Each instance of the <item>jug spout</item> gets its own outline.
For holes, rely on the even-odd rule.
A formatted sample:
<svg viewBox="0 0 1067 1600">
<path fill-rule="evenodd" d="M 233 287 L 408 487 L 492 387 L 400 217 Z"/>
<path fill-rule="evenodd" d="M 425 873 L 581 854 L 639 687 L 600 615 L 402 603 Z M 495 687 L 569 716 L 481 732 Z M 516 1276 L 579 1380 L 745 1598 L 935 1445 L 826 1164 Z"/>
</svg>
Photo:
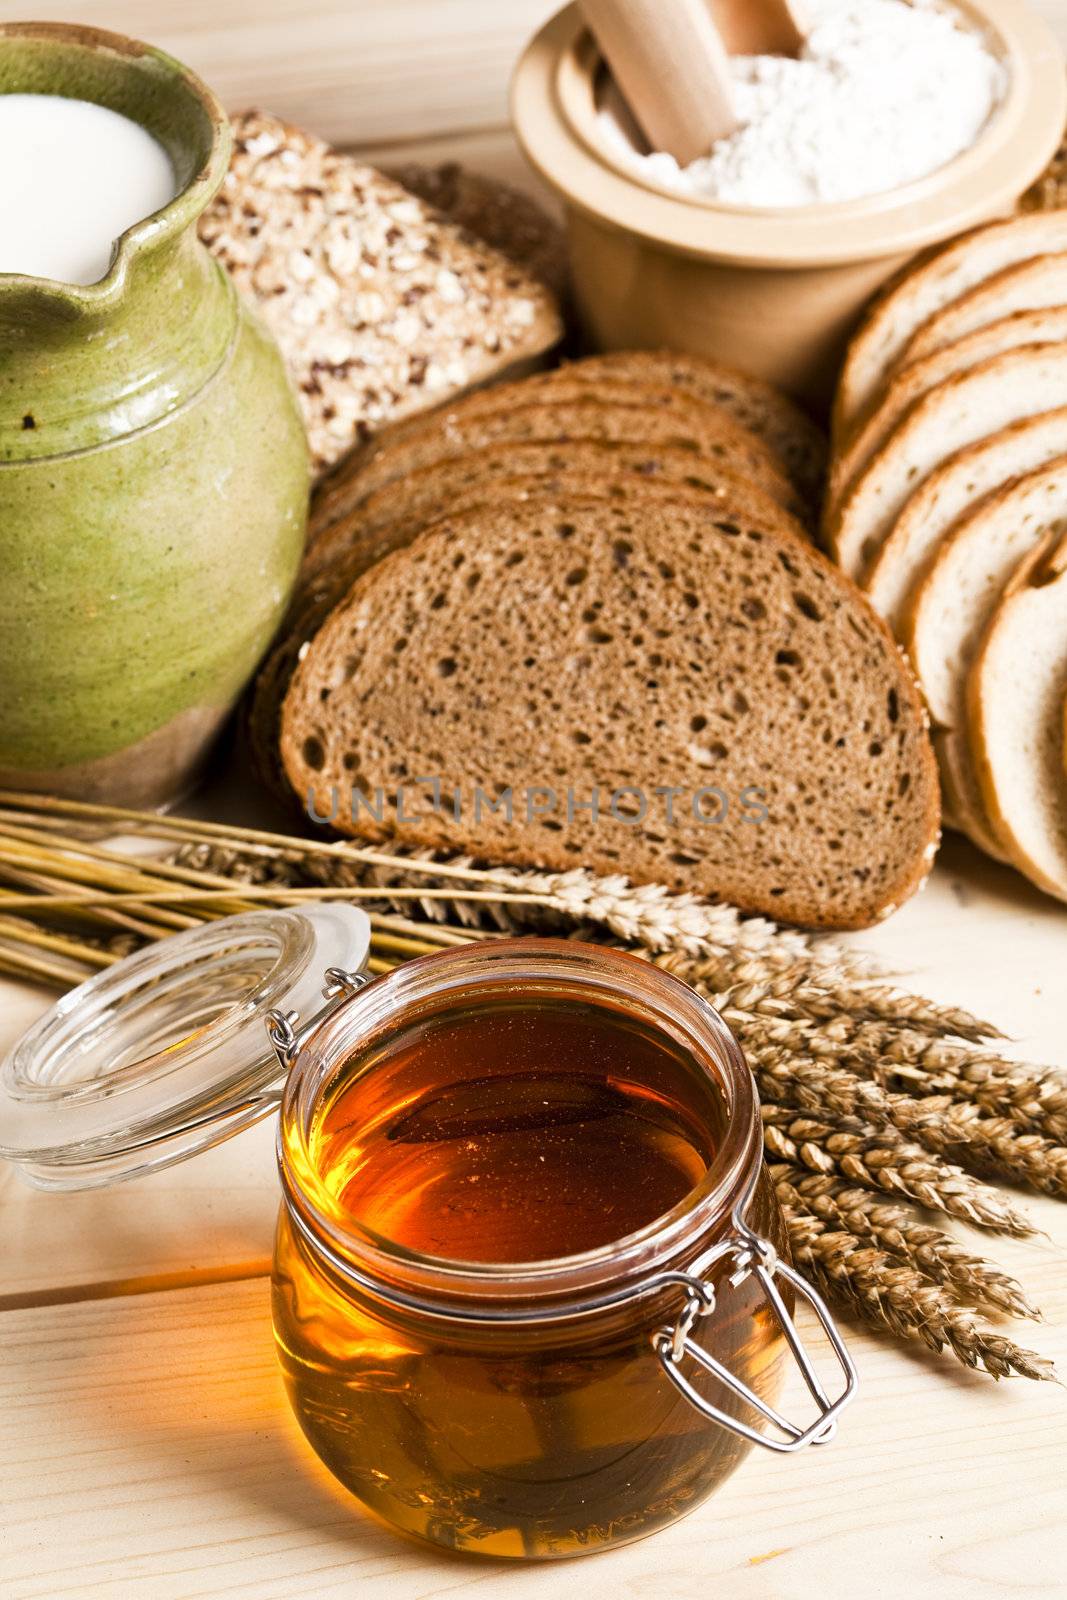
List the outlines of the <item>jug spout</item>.
<svg viewBox="0 0 1067 1600">
<path fill-rule="evenodd" d="M 38 459 L 102 445 L 156 421 L 207 381 L 224 359 L 237 314 L 228 282 L 195 239 L 195 223 L 225 178 L 232 144 L 228 121 L 218 100 L 189 70 L 157 49 L 98 30 L 43 23 L 0 24 L 0 94 L 47 94 L 96 103 L 137 123 L 165 150 L 174 174 L 175 196 L 158 211 L 132 224 L 115 243 L 109 269 L 97 282 L 82 285 L 0 271 L 0 462 Z"/>
</svg>

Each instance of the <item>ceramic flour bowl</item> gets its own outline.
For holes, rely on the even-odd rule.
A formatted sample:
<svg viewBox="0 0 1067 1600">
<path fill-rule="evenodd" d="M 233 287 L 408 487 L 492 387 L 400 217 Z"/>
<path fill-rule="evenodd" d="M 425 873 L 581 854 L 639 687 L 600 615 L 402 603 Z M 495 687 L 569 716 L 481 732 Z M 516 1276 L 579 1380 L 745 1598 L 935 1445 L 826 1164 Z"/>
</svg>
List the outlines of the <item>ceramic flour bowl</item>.
<svg viewBox="0 0 1067 1600">
<path fill-rule="evenodd" d="M 191 785 L 219 728 L 268 643 L 286 606 L 303 545 L 308 489 L 307 450 L 297 408 L 277 348 L 196 237 L 196 221 L 224 179 L 231 149 L 228 125 L 218 102 L 190 72 L 158 51 L 116 35 L 54 24 L 0 26 L 0 93 L 43 93 L 93 101 L 138 122 L 161 143 L 175 169 L 176 198 L 122 235 L 107 275 L 85 288 L 9 273 L 0 279 L 0 784 L 139 805 L 165 804 Z"/>
<path fill-rule="evenodd" d="M 928 178 L 862 201 L 777 210 L 737 207 L 669 192 L 646 181 L 605 138 L 597 116 L 606 73 L 576 4 L 556 15 L 532 41 L 516 69 L 511 109 L 517 134 L 528 158 L 560 197 L 566 211 L 576 300 L 587 334 L 599 348 L 670 347 L 708 355 L 756 374 L 821 405 L 830 395 L 846 340 L 864 303 L 915 253 L 1009 210 L 1049 161 L 1063 134 L 1067 97 L 1063 57 L 1050 31 L 1018 0 L 961 0 L 958 10 L 980 28 L 1007 68 L 1007 93 L 973 147 Z"/>
</svg>

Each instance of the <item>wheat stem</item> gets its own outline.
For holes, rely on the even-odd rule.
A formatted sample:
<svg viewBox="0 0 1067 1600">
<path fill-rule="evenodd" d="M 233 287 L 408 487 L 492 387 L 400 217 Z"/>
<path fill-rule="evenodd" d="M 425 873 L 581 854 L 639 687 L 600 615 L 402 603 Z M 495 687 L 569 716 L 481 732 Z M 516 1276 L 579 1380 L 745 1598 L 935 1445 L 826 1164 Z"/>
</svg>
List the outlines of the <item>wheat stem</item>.
<svg viewBox="0 0 1067 1600">
<path fill-rule="evenodd" d="M 831 1299 L 877 1328 L 921 1342 L 939 1353 L 946 1348 L 963 1364 L 998 1378 L 1017 1375 L 1040 1381 L 1055 1381 L 1053 1363 L 980 1325 L 946 1293 L 943 1286 L 848 1231 L 836 1231 L 810 1212 L 786 1210 L 791 1249 L 797 1266 Z"/>
<path fill-rule="evenodd" d="M 790 1107 L 765 1103 L 762 1108 L 765 1147 L 770 1160 L 789 1163 L 824 1175 L 840 1176 L 863 1188 L 882 1191 L 932 1210 L 951 1215 L 985 1230 L 1023 1237 L 1036 1231 L 1031 1222 L 996 1189 L 905 1138 L 896 1129 L 872 1125 L 855 1118 L 805 1115 Z"/>
<path fill-rule="evenodd" d="M 788 1210 L 810 1212 L 832 1231 L 849 1233 L 872 1240 L 879 1248 L 945 1286 L 962 1299 L 977 1306 L 1021 1318 L 1036 1319 L 1039 1315 L 1016 1280 L 983 1258 L 972 1253 L 947 1233 L 918 1221 L 906 1206 L 887 1200 L 840 1177 L 807 1172 L 798 1167 L 777 1163 L 769 1167 L 780 1203 Z"/>
</svg>

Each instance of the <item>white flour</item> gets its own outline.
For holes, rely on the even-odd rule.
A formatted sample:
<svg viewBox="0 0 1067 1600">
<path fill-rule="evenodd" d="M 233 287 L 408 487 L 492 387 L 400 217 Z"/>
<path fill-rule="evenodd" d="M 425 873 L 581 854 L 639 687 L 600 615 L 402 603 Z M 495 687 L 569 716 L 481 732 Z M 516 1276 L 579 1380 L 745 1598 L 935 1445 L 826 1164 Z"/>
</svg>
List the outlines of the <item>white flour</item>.
<svg viewBox="0 0 1067 1600">
<path fill-rule="evenodd" d="M 808 40 L 801 59 L 738 56 L 732 64 L 739 130 L 683 170 L 667 153 L 638 154 L 609 105 L 600 114 L 605 139 L 657 185 L 739 206 L 790 207 L 851 200 L 892 190 L 936 171 L 973 144 L 1005 91 L 1005 69 L 983 41 L 957 14 L 937 7 L 933 0 L 807 0 Z"/>
</svg>

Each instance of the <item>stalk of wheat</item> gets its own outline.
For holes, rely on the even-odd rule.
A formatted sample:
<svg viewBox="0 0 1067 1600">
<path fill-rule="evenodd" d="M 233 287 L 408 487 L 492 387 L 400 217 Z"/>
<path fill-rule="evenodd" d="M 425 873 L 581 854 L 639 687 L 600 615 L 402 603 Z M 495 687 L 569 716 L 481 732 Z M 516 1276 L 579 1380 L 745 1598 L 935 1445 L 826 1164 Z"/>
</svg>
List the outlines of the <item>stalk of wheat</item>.
<svg viewBox="0 0 1067 1600">
<path fill-rule="evenodd" d="M 917 1340 L 995 1375 L 1049 1379 L 1051 1365 L 977 1320 L 977 1315 L 1035 1316 L 1022 1286 L 929 1220 L 933 1213 L 989 1232 L 1025 1236 L 1033 1227 L 1002 1183 L 1067 1195 L 1067 1077 L 1053 1069 L 1018 1063 L 996 1052 L 993 1025 L 890 984 L 868 962 L 832 942 L 688 896 L 589 874 L 528 872 L 411 855 L 33 796 L 0 793 L 0 969 L 67 987 L 147 942 L 224 914 L 321 898 L 358 898 L 372 922 L 371 970 L 378 972 L 431 950 L 517 932 L 557 931 L 625 947 L 693 986 L 721 1010 L 753 1066 L 763 1104 L 765 1145 L 798 1264 L 839 1307 L 900 1338 Z M 117 832 L 156 842 L 158 854 L 133 858 L 108 842 Z"/>
</svg>

